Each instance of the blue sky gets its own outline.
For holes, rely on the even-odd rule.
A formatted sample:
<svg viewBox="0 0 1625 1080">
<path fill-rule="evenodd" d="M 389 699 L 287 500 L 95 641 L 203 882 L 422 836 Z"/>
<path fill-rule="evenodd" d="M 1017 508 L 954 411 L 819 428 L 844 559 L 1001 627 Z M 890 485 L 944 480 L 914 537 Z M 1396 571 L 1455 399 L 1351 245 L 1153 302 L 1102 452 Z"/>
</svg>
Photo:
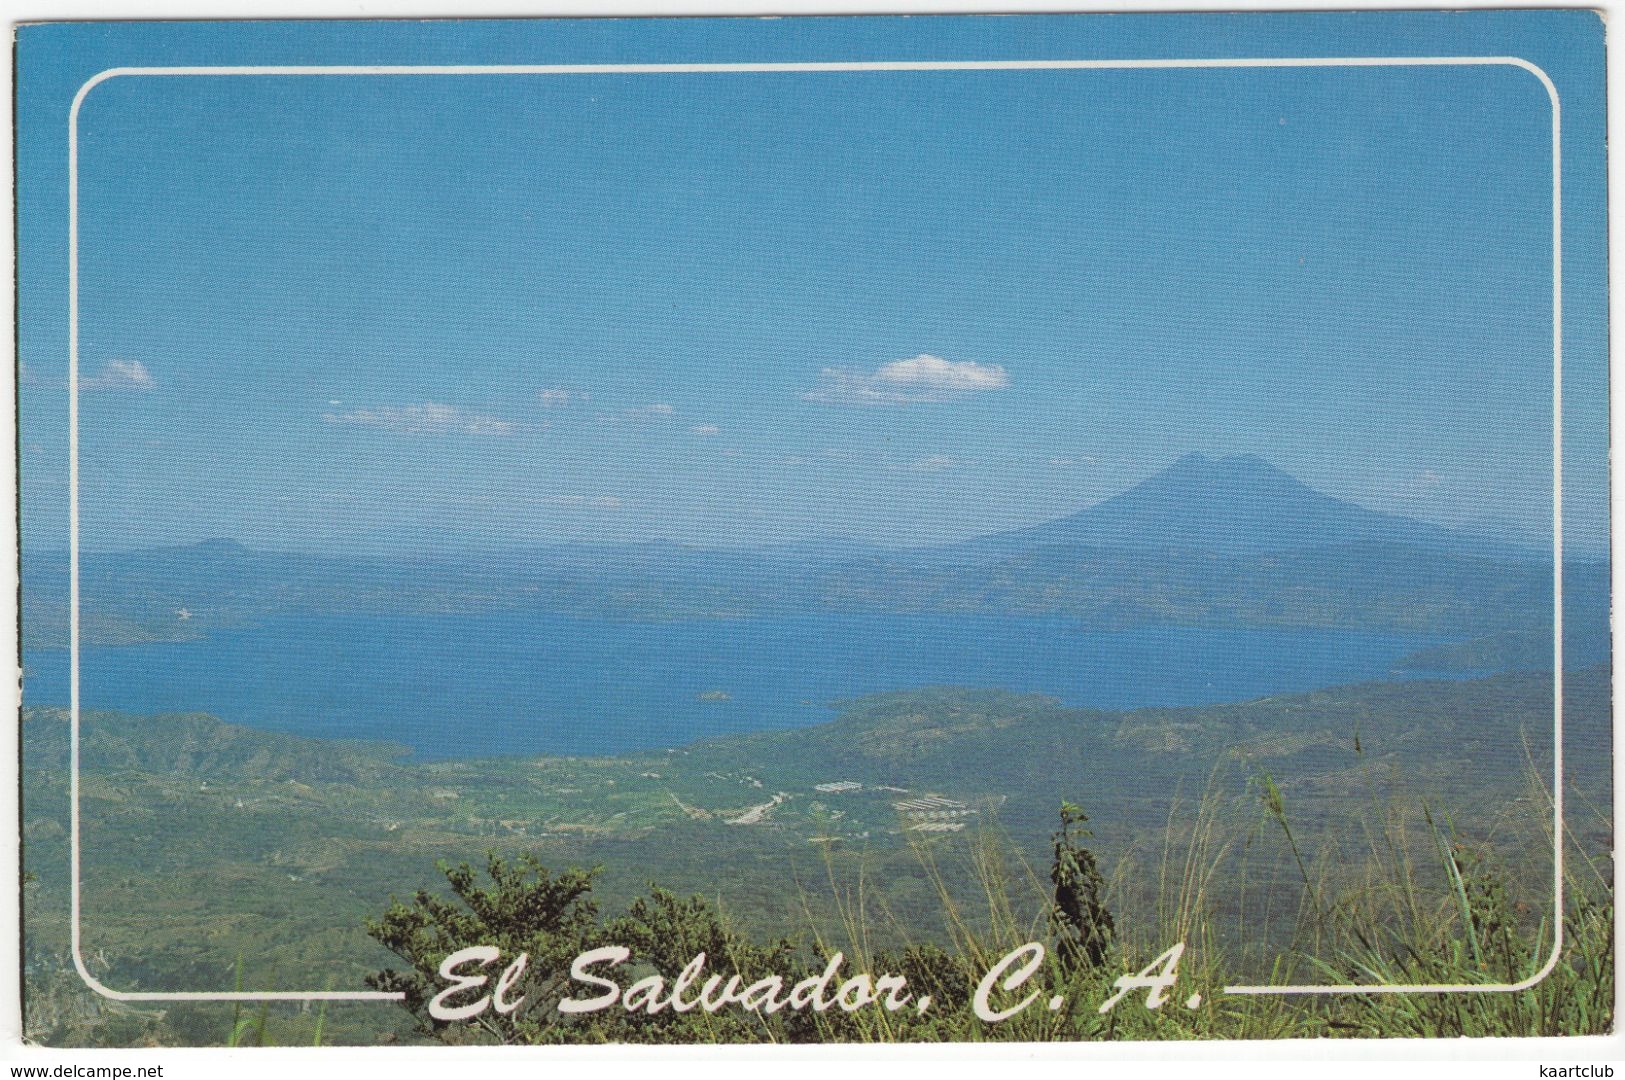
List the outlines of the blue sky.
<svg viewBox="0 0 1625 1080">
<path fill-rule="evenodd" d="M 850 536 L 892 544 L 944 540 L 1047 520 L 1123 489 L 1188 451 L 1260 454 L 1326 492 L 1433 521 L 1548 536 L 1551 480 L 1550 115 L 1540 83 L 1516 68 L 1201 71 L 116 79 L 94 90 L 81 121 L 81 480 L 86 548 L 133 547 L 228 536 L 257 547 L 368 551 L 658 538 L 713 544 Z M 85 27 L 47 27 L 23 34 L 23 470 L 25 542 L 60 547 L 66 397 L 58 130 L 76 82 L 111 63 L 447 62 L 778 59 L 1293 54 L 1318 39 L 1316 53 L 1553 52 L 1569 131 L 1567 313 L 1570 524 L 1580 542 L 1601 542 L 1605 473 L 1600 34 L 1584 14 L 1501 14 L 1454 32 L 1437 18 L 1374 19 L 1281 21 L 968 19 L 762 24 L 532 24 L 496 43 L 489 30 L 289 26 L 145 29 L 131 39 Z"/>
</svg>

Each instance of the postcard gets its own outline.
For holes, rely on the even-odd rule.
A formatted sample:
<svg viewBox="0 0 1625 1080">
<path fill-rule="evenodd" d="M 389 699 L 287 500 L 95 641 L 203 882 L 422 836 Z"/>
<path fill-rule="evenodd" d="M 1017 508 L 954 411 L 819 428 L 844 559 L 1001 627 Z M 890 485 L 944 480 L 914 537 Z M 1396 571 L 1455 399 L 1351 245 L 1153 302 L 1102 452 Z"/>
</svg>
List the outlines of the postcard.
<svg viewBox="0 0 1625 1080">
<path fill-rule="evenodd" d="M 39 23 L 16 27 L 23 1036 L 48 1047 L 1121 1042 L 1602 1035 L 1615 1028 L 1604 27 L 1595 11 L 895 17 Z"/>
</svg>

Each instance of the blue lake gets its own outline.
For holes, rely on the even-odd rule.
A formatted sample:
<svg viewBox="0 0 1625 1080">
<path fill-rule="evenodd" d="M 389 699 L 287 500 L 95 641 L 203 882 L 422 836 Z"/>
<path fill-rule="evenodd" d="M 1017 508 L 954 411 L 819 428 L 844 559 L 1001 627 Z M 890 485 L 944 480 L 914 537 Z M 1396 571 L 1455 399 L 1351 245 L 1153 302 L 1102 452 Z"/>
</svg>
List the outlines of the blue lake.
<svg viewBox="0 0 1625 1080">
<path fill-rule="evenodd" d="M 1208 704 L 1390 677 L 1395 660 L 1431 641 L 1413 637 L 1307 630 L 1256 630 L 1156 627 L 1094 633 L 1065 618 L 844 616 L 630 623 L 517 612 L 481 616 L 309 617 L 279 619 L 190 642 L 84 649 L 81 659 L 83 707 L 139 713 L 201 710 L 231 722 L 314 736 L 391 740 L 412 746 L 422 759 L 523 754 L 605 754 L 670 746 L 729 733 L 814 724 L 832 718 L 831 702 L 867 693 L 945 684 L 1045 692 L 1071 705 L 1107 708 Z M 26 654 L 25 703 L 66 705 L 68 654 L 58 649 Z"/>
</svg>

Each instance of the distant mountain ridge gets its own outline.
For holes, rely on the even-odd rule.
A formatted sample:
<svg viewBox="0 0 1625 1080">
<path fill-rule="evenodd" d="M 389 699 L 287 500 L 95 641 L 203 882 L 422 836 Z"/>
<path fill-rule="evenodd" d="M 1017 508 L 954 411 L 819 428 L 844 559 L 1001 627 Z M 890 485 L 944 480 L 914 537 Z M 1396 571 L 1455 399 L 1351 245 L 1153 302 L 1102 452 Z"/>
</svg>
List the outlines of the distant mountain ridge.
<svg viewBox="0 0 1625 1080">
<path fill-rule="evenodd" d="M 1481 554 L 1512 555 L 1511 547 L 1398 515 L 1376 511 L 1319 492 L 1256 455 L 1244 454 L 1213 458 L 1193 452 L 1130 489 L 1070 515 L 1034 526 L 980 537 L 960 546 L 968 552 L 987 553 L 1044 547 L 1169 548 L 1236 554 L 1384 544 Z"/>
<path fill-rule="evenodd" d="M 1255 455 L 1188 455 L 1120 494 L 1056 520 L 935 548 L 885 549 L 854 542 L 706 549 L 665 541 L 597 546 L 540 542 L 510 551 L 391 558 L 256 551 L 229 540 L 121 553 L 88 553 L 81 559 L 82 642 L 103 645 L 182 640 L 277 615 L 467 615 L 521 609 L 583 617 L 646 621 L 839 613 L 1066 616 L 1099 630 L 1155 623 L 1190 626 L 1331 628 L 1421 634 L 1452 640 L 1513 632 L 1534 640 L 1550 634 L 1552 583 L 1550 554 L 1378 511 L 1321 493 Z M 63 646 L 67 629 L 65 560 L 33 556 L 24 564 L 24 631 L 31 648 Z M 1607 627 L 1608 567 L 1604 562 L 1575 560 L 1565 565 L 1565 601 L 1586 627 Z"/>
<path fill-rule="evenodd" d="M 989 533 L 945 545 L 888 547 L 843 536 L 755 545 L 703 546 L 662 539 L 616 543 L 544 542 L 458 554 L 409 554 L 399 558 L 257 550 L 227 538 L 133 550 L 82 553 L 87 570 L 137 560 L 147 563 L 188 562 L 197 567 L 289 562 L 329 568 L 413 564 L 433 566 L 468 561 L 503 568 L 528 565 L 580 566 L 584 562 L 639 571 L 682 564 L 805 564 L 949 554 L 959 557 L 1001 558 L 1022 550 L 1062 547 L 1208 551 L 1224 553 L 1283 552 L 1314 548 L 1399 545 L 1497 558 L 1550 559 L 1549 551 L 1376 510 L 1319 491 L 1259 456 L 1246 453 L 1216 457 L 1193 451 L 1126 490 L 1067 515 L 1035 525 Z M 32 565 L 66 563 L 64 552 L 34 555 Z"/>
</svg>

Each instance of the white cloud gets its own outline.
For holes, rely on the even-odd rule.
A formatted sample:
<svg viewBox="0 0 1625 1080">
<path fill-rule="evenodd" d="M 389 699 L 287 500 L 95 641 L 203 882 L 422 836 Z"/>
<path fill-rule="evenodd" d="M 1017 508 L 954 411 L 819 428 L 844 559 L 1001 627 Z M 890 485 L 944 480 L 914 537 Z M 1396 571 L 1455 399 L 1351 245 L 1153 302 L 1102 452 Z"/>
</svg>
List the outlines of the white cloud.
<svg viewBox="0 0 1625 1080">
<path fill-rule="evenodd" d="M 852 406 L 880 406 L 947 402 L 970 394 L 1005 388 L 1009 383 L 1009 375 L 1003 366 L 964 361 L 957 362 L 924 353 L 914 357 L 887 363 L 871 372 L 832 367 L 822 369 L 817 387 L 802 395 L 804 399 L 825 404 Z"/>
<path fill-rule="evenodd" d="M 600 420 L 610 422 L 647 420 L 653 418 L 669 418 L 674 416 L 677 410 L 672 405 L 665 403 L 654 403 L 638 406 L 625 408 L 613 413 L 607 412 L 597 414 Z"/>
<path fill-rule="evenodd" d="M 323 414 L 328 423 L 375 427 L 402 434 L 429 435 L 454 434 L 485 435 L 507 435 L 512 429 L 512 424 L 507 421 L 471 412 L 456 406 L 430 402 L 403 406 L 380 406 L 356 409 L 343 413 Z"/>
<path fill-rule="evenodd" d="M 96 376 L 80 376 L 79 385 L 81 390 L 150 390 L 155 384 L 151 373 L 141 361 L 115 359 L 108 362 Z"/>
<path fill-rule="evenodd" d="M 560 388 L 549 388 L 539 391 L 538 400 L 542 408 L 548 409 L 565 407 L 582 395 L 577 395 L 566 389 Z"/>
<path fill-rule="evenodd" d="M 701 424 L 690 428 L 691 433 L 704 437 L 710 437 L 720 435 L 720 429 L 718 425 L 712 424 Z"/>
<path fill-rule="evenodd" d="M 1008 377 L 1003 366 L 978 364 L 972 361 L 953 362 L 928 354 L 921 354 L 913 358 L 892 362 L 881 367 L 875 374 L 875 381 L 898 386 L 914 386 L 942 390 L 980 390 L 1002 388 L 1008 384 Z"/>
<path fill-rule="evenodd" d="M 948 454 L 933 454 L 913 461 L 901 467 L 904 471 L 915 472 L 939 472 L 957 467 L 959 460 Z"/>
</svg>

